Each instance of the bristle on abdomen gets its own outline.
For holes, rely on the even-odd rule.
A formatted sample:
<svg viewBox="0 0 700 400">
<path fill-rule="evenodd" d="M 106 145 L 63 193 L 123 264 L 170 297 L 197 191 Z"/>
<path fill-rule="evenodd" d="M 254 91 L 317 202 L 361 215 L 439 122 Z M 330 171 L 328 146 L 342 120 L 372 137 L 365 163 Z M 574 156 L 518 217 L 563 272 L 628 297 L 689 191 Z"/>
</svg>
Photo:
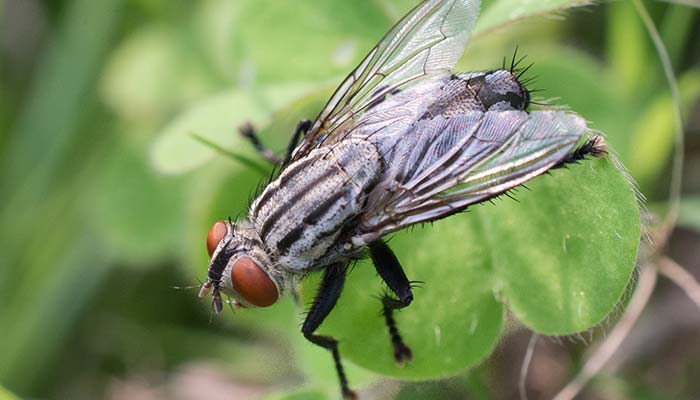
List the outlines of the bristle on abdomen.
<svg viewBox="0 0 700 400">
<path fill-rule="evenodd" d="M 555 164 L 552 168 L 560 168 L 566 165 L 566 164 L 575 163 L 586 158 L 586 156 L 591 155 L 595 157 L 601 157 L 607 154 L 607 145 L 602 135 L 595 135 L 585 143 L 566 155 L 559 163 Z"/>
</svg>

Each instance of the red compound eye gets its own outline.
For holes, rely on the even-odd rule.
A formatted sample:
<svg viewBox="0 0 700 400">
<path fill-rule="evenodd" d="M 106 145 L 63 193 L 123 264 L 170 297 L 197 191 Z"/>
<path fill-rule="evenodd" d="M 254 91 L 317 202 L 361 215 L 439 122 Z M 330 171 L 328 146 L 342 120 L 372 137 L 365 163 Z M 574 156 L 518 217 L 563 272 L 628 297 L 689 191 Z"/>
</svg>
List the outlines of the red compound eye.
<svg viewBox="0 0 700 400">
<path fill-rule="evenodd" d="M 242 257 L 236 261 L 231 273 L 231 279 L 233 287 L 240 296 L 253 305 L 260 307 L 266 307 L 275 303 L 279 295 L 277 288 L 270 278 L 260 267 L 255 261 L 248 257 Z"/>
<path fill-rule="evenodd" d="M 212 226 L 207 235 L 206 244 L 209 256 L 211 257 L 216 249 L 220 241 L 223 239 L 227 232 L 227 227 L 226 223 L 222 221 L 218 221 Z"/>
</svg>

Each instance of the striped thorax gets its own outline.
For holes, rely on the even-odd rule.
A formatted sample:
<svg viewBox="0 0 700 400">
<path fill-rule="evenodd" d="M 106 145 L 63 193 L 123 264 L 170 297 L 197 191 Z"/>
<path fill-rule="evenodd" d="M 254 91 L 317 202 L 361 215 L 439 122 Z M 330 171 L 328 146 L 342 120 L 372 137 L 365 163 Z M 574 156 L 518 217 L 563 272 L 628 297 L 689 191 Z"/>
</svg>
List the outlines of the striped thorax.
<svg viewBox="0 0 700 400">
<path fill-rule="evenodd" d="M 238 304 L 245 306 L 268 306 L 295 284 L 295 272 L 320 268 L 335 261 L 351 257 L 359 250 L 351 245 L 350 236 L 369 192 L 376 183 L 382 169 L 379 153 L 371 142 L 360 140 L 347 140 L 330 147 L 317 149 L 285 168 L 278 178 L 268 185 L 251 206 L 247 221 L 228 223 L 222 237 L 213 237 L 211 242 L 219 242 L 213 250 L 207 285 L 213 288 L 216 299 L 219 289 L 234 298 Z M 243 268 L 253 271 L 236 275 L 236 271 Z"/>
</svg>

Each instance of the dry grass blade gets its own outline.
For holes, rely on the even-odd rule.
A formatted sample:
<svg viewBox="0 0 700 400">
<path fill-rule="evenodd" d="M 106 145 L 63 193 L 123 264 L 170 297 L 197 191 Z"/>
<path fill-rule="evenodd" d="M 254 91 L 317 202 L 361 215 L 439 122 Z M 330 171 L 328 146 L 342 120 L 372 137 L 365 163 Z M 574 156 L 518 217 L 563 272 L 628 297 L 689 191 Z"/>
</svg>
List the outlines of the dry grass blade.
<svg viewBox="0 0 700 400">
<path fill-rule="evenodd" d="M 700 283 L 698 283 L 697 279 L 684 268 L 673 260 L 667 257 L 663 257 L 659 261 L 658 265 L 660 273 L 681 288 L 694 303 L 700 308 Z"/>
<path fill-rule="evenodd" d="M 537 333 L 533 332 L 529 341 L 525 356 L 521 368 L 518 388 L 520 397 L 521 400 L 528 400 L 526 385 L 527 376 L 530 365 L 534 354 L 534 350 L 536 346 L 539 336 Z"/>
</svg>

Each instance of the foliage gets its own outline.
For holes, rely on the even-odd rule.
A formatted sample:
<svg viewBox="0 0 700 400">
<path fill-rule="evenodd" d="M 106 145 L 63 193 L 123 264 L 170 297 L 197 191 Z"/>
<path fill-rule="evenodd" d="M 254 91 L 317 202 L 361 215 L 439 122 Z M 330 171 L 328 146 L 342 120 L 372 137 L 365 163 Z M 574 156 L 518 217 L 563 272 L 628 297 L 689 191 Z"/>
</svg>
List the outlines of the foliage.
<svg viewBox="0 0 700 400">
<path fill-rule="evenodd" d="M 41 8 L 44 28 L 26 65 L 13 53 L 0 53 L 0 126 L 2 225 L 0 239 L 0 323 L 6 335 L 0 343 L 0 383 L 20 396 L 88 398 L 103 397 L 113 376 L 124 379 L 153 370 L 174 371 L 202 358 L 215 363 L 236 380 L 276 388 L 270 399 L 324 398 L 338 389 L 329 354 L 307 343 L 298 331 L 302 309 L 289 298 L 271 309 L 239 311 L 211 321 L 207 303 L 196 299 L 196 290 L 175 290 L 170 287 L 193 285 L 204 276 L 207 260 L 203 237 L 213 221 L 245 212 L 250 195 L 264 175 L 253 151 L 234 131 L 242 122 L 253 121 L 273 149 L 282 149 L 297 120 L 314 117 L 334 87 L 397 18 L 416 3 L 412 0 L 295 2 L 207 0 L 176 8 L 167 0 L 66 0 Z M 339 336 L 353 386 L 368 387 L 388 376 L 409 380 L 443 378 L 476 369 L 518 324 L 543 334 L 564 335 L 591 329 L 619 308 L 634 268 L 640 230 L 637 200 L 631 184 L 609 159 L 587 161 L 537 179 L 513 194 L 517 202 L 505 197 L 444 221 L 395 235 L 390 241 L 411 279 L 424 281 L 412 306 L 397 315 L 416 360 L 400 370 L 393 364 L 376 297 L 383 287 L 367 262 L 355 266 L 339 304 L 320 331 Z M 571 11 L 572 19 L 547 18 L 588 2 L 572 0 L 524 2 L 485 0 L 475 36 L 457 70 L 493 69 L 518 45 L 535 64 L 530 73 L 539 77 L 533 86 L 546 90 L 539 100 L 556 97 L 551 103 L 567 105 L 600 130 L 647 197 L 665 203 L 666 167 L 673 147 L 672 106 L 655 56 L 632 6 L 624 2 L 592 5 L 593 17 Z M 698 14 L 682 7 L 666 5 L 652 9 L 679 73 L 684 111 L 688 116 L 700 92 L 700 70 L 688 62 L 686 51 Z M 688 198 L 681 210 L 681 223 L 697 229 L 697 198 Z M 319 277 L 311 276 L 303 287 L 303 301 L 309 301 Z M 194 138 L 199 136 L 235 155 L 227 157 Z M 476 397 L 479 384 L 457 385 Z M 2 20 L 0 31 L 12 32 L 12 21 Z M 407 385 L 400 395 L 409 397 L 419 389 Z M 591 20 L 603 34 L 589 33 Z M 467 379 L 489 375 L 481 369 Z"/>
</svg>

